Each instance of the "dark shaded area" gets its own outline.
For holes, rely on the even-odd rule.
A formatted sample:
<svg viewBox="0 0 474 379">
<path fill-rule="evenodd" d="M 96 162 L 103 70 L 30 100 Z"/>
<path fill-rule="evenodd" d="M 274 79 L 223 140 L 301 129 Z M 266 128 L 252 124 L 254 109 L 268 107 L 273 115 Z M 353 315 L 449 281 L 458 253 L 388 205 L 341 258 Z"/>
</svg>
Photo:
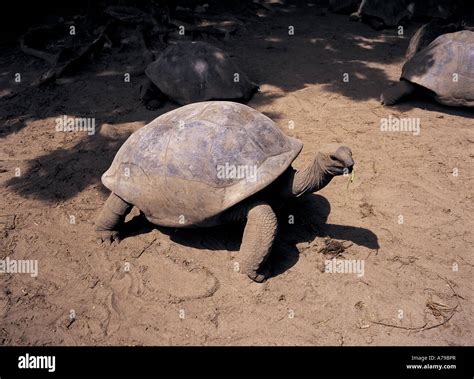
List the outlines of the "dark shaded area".
<svg viewBox="0 0 474 379">
<path fill-rule="evenodd" d="M 272 272 L 272 276 L 280 275 L 298 263 L 299 255 L 297 244 L 304 242 L 311 242 L 317 237 L 328 237 L 332 239 L 350 241 L 354 244 L 375 250 L 379 248 L 378 237 L 371 231 L 364 228 L 342 225 L 326 224 L 331 209 L 330 204 L 325 197 L 315 194 L 310 194 L 303 197 L 288 200 L 284 207 L 277 211 L 279 230 L 273 249 L 268 261 Z M 122 226 L 123 238 L 130 238 L 149 232 L 155 228 L 170 236 L 171 240 L 179 244 L 198 249 L 239 251 L 244 228 L 244 223 L 229 224 L 210 228 L 201 228 L 179 229 L 159 227 L 148 222 L 144 216 L 136 216 Z M 289 223 L 290 217 L 294 220 L 293 224 Z"/>
<path fill-rule="evenodd" d="M 300 198 L 291 199 L 285 207 L 279 213 L 279 233 L 269 262 L 272 270 L 272 276 L 276 276 L 283 273 L 295 265 L 299 258 L 299 252 L 296 245 L 302 242 L 311 242 L 317 237 L 328 237 L 332 239 L 350 241 L 357 245 L 372 249 L 379 249 L 378 237 L 373 232 L 368 229 L 344 225 L 327 224 L 327 220 L 331 210 L 331 206 L 327 199 L 320 195 L 316 194 L 310 194 Z M 288 215 L 294 215 L 295 224 L 289 224 L 288 222 Z"/>
<path fill-rule="evenodd" d="M 27 197 L 35 197 L 49 203 L 66 200 L 74 196 L 92 184 L 100 183 L 100 177 L 110 165 L 116 152 L 128 136 L 128 133 L 117 134 L 112 131 L 102 132 L 104 123 L 112 124 L 141 121 L 145 124 L 154 119 L 158 113 L 136 108 L 124 101 L 120 104 L 120 99 L 106 99 L 98 100 L 85 98 L 80 89 L 82 83 L 77 83 L 76 97 L 68 100 L 71 105 L 65 107 L 57 98 L 61 93 L 63 85 L 54 85 L 45 90 L 46 94 L 37 100 L 44 102 L 46 106 L 41 115 L 34 117 L 32 113 L 26 112 L 21 120 L 8 127 L 2 126 L 0 136 L 17 132 L 26 126 L 26 121 L 51 117 L 62 117 L 65 113 L 69 117 L 92 117 L 96 119 L 95 134 L 90 136 L 85 132 L 75 132 L 78 142 L 71 148 L 62 148 L 48 153 L 28 162 L 28 169 L 19 177 L 13 177 L 7 182 L 7 186 Z M 110 80 L 108 89 L 112 94 L 115 88 L 121 86 L 120 80 Z M 55 131 L 55 120 L 53 119 L 46 125 L 52 134 L 65 133 Z M 9 150 L 13 156 L 16 147 L 12 146 Z M 48 91 L 54 88 L 58 92 L 54 95 Z M 137 91 L 131 90 L 131 96 L 135 95 Z M 103 191 L 107 191 L 104 187 L 100 186 Z M 48 109 L 49 106 L 58 110 Z"/>
<path fill-rule="evenodd" d="M 446 106 L 436 102 L 433 98 L 433 94 L 425 89 L 421 89 L 413 95 L 409 96 L 404 100 L 394 106 L 401 112 L 406 112 L 413 108 L 419 108 L 427 111 L 443 113 L 445 114 L 459 116 L 467 118 L 474 119 L 474 112 L 472 108 L 464 107 L 460 107 Z M 458 125 L 452 125 L 452 127 L 456 127 Z"/>
<path fill-rule="evenodd" d="M 361 17 L 367 19 L 363 20 L 373 27 L 389 28 L 399 24 L 414 21 L 426 22 L 433 18 L 437 18 L 449 20 L 457 20 L 474 21 L 472 18 L 472 2 L 469 0 L 328 0 L 320 2 L 328 4 L 329 8 L 332 12 L 349 15 L 353 13 L 352 18 Z M 381 25 L 372 22 L 371 18 L 376 18 Z"/>
<path fill-rule="evenodd" d="M 194 0 L 146 0 L 142 1 L 132 0 L 70 0 L 66 2 L 59 0 L 47 0 L 39 2 L 34 2 L 27 0 L 21 0 L 2 3 L 0 15 L 0 29 L 2 35 L 1 41 L 14 41 L 31 26 L 54 23 L 61 19 L 85 17 L 94 22 L 101 22 L 107 18 L 103 10 L 109 6 L 119 6 L 132 7 L 143 10 L 146 14 L 156 10 L 169 12 L 173 18 L 181 12 L 175 8 L 177 7 L 194 9 L 197 5 L 209 4 L 210 8 L 220 13 L 225 12 L 252 15 L 254 9 L 258 6 L 251 0 L 208 0 L 204 1 Z"/>
</svg>

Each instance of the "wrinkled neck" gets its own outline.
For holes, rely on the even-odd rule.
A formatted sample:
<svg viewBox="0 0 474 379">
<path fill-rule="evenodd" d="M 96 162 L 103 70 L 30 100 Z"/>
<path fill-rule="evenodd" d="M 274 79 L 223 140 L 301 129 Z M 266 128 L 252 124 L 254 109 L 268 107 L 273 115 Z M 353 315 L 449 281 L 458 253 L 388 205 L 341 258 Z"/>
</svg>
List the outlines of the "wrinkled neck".
<svg viewBox="0 0 474 379">
<path fill-rule="evenodd" d="M 325 159 L 324 154 L 318 153 L 312 163 L 307 166 L 303 170 L 299 170 L 294 173 L 292 184 L 292 194 L 297 197 L 309 193 L 317 192 L 326 186 L 333 179 L 333 175 L 327 172 L 325 168 Z"/>
</svg>

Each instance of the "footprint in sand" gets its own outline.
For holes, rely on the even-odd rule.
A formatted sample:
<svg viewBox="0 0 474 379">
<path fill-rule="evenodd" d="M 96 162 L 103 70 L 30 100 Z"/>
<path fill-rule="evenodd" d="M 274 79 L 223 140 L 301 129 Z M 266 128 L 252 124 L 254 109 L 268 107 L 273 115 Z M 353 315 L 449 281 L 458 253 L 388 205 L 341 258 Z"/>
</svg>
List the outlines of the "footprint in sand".
<svg viewBox="0 0 474 379">
<path fill-rule="evenodd" d="M 161 254 L 151 254 L 147 255 L 143 255 L 140 260 L 140 265 L 148 267 L 143 273 L 143 280 L 145 287 L 154 292 L 165 293 L 179 301 L 204 298 L 212 296 L 216 292 L 219 287 L 218 279 L 206 268 L 181 259 L 174 259 Z"/>
</svg>

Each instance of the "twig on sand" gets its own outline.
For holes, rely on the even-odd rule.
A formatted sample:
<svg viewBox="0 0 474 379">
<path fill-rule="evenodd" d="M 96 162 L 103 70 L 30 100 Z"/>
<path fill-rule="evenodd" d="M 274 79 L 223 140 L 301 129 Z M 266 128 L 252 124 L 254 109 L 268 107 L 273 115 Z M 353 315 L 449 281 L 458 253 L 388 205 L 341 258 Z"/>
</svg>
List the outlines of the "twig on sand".
<svg viewBox="0 0 474 379">
<path fill-rule="evenodd" d="M 325 246 L 321 248 L 317 253 L 321 253 L 325 255 L 330 255 L 334 258 L 339 256 L 343 253 L 350 247 L 354 244 L 351 243 L 347 246 L 342 243 L 338 241 L 328 238 L 324 240 Z"/>
<path fill-rule="evenodd" d="M 427 327 L 426 327 L 419 331 L 421 331 L 433 329 L 437 327 L 441 326 L 445 324 L 454 316 L 455 310 L 454 310 L 450 316 L 446 318 L 440 323 Z"/>
<path fill-rule="evenodd" d="M 58 54 L 53 54 L 30 47 L 27 42 L 30 36 L 34 35 L 35 33 L 52 30 L 52 27 L 37 27 L 29 30 L 27 33 L 20 37 L 20 49 L 26 54 L 34 56 L 38 58 L 42 59 L 51 65 L 54 65 L 58 57 Z"/>
<path fill-rule="evenodd" d="M 158 237 L 154 237 L 153 240 L 146 244 L 142 249 L 138 251 L 135 251 L 130 255 L 134 258 L 138 258 L 148 249 L 154 244 L 157 239 L 158 241 Z"/>
<path fill-rule="evenodd" d="M 471 263 L 466 260 L 461 256 L 458 255 L 456 256 L 467 264 L 471 266 L 472 267 L 474 267 L 474 264 Z"/>
<path fill-rule="evenodd" d="M 438 277 L 444 280 L 450 288 L 453 293 L 453 297 L 454 295 L 457 299 L 457 304 L 455 308 L 458 306 L 462 309 L 461 303 L 460 303 L 459 299 L 463 299 L 464 301 L 464 298 L 456 292 L 452 285 L 450 280 L 449 280 L 445 277 L 438 275 Z"/>
<path fill-rule="evenodd" d="M 63 75 L 67 71 L 80 63 L 93 53 L 101 49 L 105 40 L 105 33 L 113 22 L 108 22 L 106 25 L 99 28 L 98 36 L 89 44 L 79 49 L 78 53 L 65 50 L 61 51 L 58 55 L 55 65 L 43 75 L 37 83 L 41 85 L 55 80 Z M 72 57 L 68 57 L 68 55 L 72 55 Z"/>
<path fill-rule="evenodd" d="M 412 331 L 419 331 L 424 330 L 424 329 L 427 325 L 427 323 L 420 327 L 408 327 L 392 324 L 386 323 L 379 321 L 368 320 L 373 323 L 384 326 L 390 327 L 407 330 Z"/>
<path fill-rule="evenodd" d="M 395 328 L 418 332 L 424 331 L 436 328 L 445 324 L 450 321 L 456 312 L 458 307 L 462 309 L 459 299 L 462 298 L 454 289 L 450 282 L 447 278 L 437 275 L 447 283 L 453 293 L 453 296 L 456 297 L 457 303 L 454 307 L 448 307 L 447 305 L 431 301 L 431 300 L 427 302 L 426 306 L 431 310 L 434 316 L 439 316 L 443 317 L 443 321 L 439 323 L 432 325 L 428 326 L 428 323 L 426 323 L 422 326 L 418 327 L 406 327 L 404 326 L 386 323 L 379 321 L 369 320 L 375 324 Z M 451 312 L 449 316 L 446 316 L 442 313 L 447 311 Z"/>
<path fill-rule="evenodd" d="M 436 328 L 445 324 L 453 317 L 455 312 L 453 310 L 453 312 L 450 316 L 446 318 L 441 322 L 437 324 L 429 326 L 426 322 L 423 326 L 417 327 L 408 327 L 397 325 L 370 320 L 372 323 L 384 326 L 390 327 L 407 330 L 417 332 L 419 332 Z"/>
</svg>

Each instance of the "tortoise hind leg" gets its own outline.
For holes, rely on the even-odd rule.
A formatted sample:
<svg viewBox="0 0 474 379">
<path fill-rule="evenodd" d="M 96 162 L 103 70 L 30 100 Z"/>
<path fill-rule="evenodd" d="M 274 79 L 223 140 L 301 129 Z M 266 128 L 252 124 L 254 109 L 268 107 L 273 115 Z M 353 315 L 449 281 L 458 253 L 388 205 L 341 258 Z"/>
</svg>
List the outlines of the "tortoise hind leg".
<svg viewBox="0 0 474 379">
<path fill-rule="evenodd" d="M 95 225 L 95 229 L 98 243 L 105 242 L 107 245 L 114 241 L 119 241 L 119 234 L 118 229 L 123 223 L 127 214 L 131 211 L 133 205 L 126 202 L 114 193 L 112 192 L 104 205 Z"/>
<path fill-rule="evenodd" d="M 165 94 L 157 87 L 153 83 L 150 79 L 147 78 L 140 87 L 140 100 L 147 110 L 156 110 L 163 106 L 167 99 Z"/>
<path fill-rule="evenodd" d="M 413 84 L 405 80 L 401 80 L 395 85 L 385 90 L 381 95 L 380 101 L 381 99 L 382 104 L 387 105 L 393 105 L 396 103 L 402 98 L 414 92 L 415 88 Z"/>
<path fill-rule="evenodd" d="M 240 219 L 247 219 L 239 254 L 239 269 L 240 273 L 246 274 L 253 280 L 257 282 L 263 282 L 270 274 L 268 268 L 263 265 L 270 254 L 278 228 L 276 215 L 270 206 L 264 202 L 257 201 L 247 205 L 243 205 L 234 210 L 226 217 L 228 221 L 234 221 Z"/>
</svg>

